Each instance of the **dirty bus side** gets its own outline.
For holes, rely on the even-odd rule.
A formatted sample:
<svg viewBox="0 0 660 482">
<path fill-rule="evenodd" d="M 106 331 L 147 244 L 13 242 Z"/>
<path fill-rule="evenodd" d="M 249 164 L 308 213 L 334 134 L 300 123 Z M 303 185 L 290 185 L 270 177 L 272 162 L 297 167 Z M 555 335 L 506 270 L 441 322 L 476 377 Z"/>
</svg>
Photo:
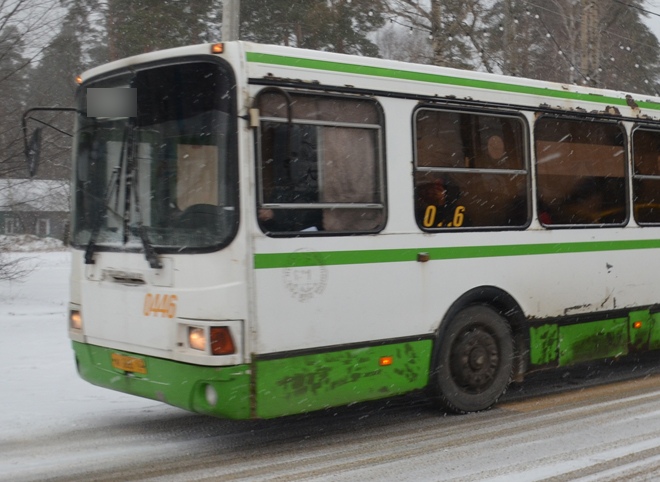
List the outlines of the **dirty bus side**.
<svg viewBox="0 0 660 482">
<path fill-rule="evenodd" d="M 86 72 L 79 92 L 75 144 L 70 335 L 81 377 L 97 385 L 158 400 L 196 412 L 229 418 L 269 418 L 425 390 L 446 409 L 460 413 L 487 409 L 496 403 L 512 379 L 521 380 L 528 371 L 660 348 L 653 261 L 660 256 L 660 160 L 660 105 L 638 98 L 643 117 L 629 107 L 624 94 L 602 90 L 597 97 L 580 88 L 471 72 L 240 42 L 180 48 L 131 58 Z M 136 89 L 136 115 L 86 116 L 89 89 Z"/>
</svg>

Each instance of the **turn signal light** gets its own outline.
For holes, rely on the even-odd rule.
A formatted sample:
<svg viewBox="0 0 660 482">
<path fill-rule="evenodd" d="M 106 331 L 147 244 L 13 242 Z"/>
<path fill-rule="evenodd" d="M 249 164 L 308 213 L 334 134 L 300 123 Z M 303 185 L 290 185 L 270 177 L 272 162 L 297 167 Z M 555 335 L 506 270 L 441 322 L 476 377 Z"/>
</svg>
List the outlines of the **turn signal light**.
<svg viewBox="0 0 660 482">
<path fill-rule="evenodd" d="M 228 327 L 210 327 L 210 339 L 211 353 L 214 355 L 226 355 L 233 354 L 236 352 L 234 343 Z"/>
<path fill-rule="evenodd" d="M 216 43 L 211 45 L 211 53 L 218 54 L 222 54 L 224 51 L 224 44 L 222 43 Z"/>
<path fill-rule="evenodd" d="M 393 357 L 389 356 L 384 356 L 379 359 L 379 365 L 382 366 L 389 366 L 393 364 Z"/>
</svg>

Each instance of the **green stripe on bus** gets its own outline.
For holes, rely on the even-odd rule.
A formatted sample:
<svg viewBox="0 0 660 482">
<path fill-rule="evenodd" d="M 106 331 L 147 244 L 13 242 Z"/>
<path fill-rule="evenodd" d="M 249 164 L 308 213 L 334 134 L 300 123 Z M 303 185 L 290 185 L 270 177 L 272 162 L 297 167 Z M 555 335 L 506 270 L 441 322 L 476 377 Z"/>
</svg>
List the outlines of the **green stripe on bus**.
<svg viewBox="0 0 660 482">
<path fill-rule="evenodd" d="M 527 244 L 484 246 L 476 246 L 420 248 L 349 251 L 333 251 L 313 252 L 303 251 L 284 253 L 263 253 L 254 255 L 254 269 L 289 268 L 293 267 L 366 264 L 379 263 L 406 262 L 417 261 L 417 256 L 421 253 L 427 253 L 431 261 L 457 259 L 501 257 L 577 253 L 628 250 L 651 249 L 660 249 L 660 240 L 656 239 L 646 240 L 603 241 L 567 243 Z"/>
<path fill-rule="evenodd" d="M 454 85 L 481 89 L 575 100 L 593 102 L 602 104 L 627 105 L 626 98 L 610 97 L 597 94 L 582 93 L 530 86 L 519 85 L 493 81 L 466 78 L 396 69 L 301 58 L 253 52 L 248 52 L 246 56 L 248 62 L 304 68 L 315 70 L 372 76 L 447 85 Z M 660 103 L 645 101 L 636 101 L 639 107 L 660 110 Z"/>
</svg>

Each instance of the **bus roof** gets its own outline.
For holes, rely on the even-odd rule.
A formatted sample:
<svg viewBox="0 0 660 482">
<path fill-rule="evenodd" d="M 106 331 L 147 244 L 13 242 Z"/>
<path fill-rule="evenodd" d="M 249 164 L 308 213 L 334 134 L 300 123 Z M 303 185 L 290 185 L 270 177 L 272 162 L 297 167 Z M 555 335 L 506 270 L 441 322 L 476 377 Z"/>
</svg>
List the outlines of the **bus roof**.
<svg viewBox="0 0 660 482">
<path fill-rule="evenodd" d="M 456 99 L 477 100 L 531 107 L 542 107 L 565 111 L 596 112 L 629 117 L 660 119 L 660 98 L 652 96 L 495 74 L 382 59 L 238 41 L 225 43 L 225 52 L 233 52 L 247 61 L 248 76 L 253 79 L 275 79 L 294 82 L 356 88 L 377 92 L 395 92 L 404 94 Z M 83 80 L 115 70 L 127 69 L 136 65 L 180 57 L 210 55 L 212 44 L 201 44 L 147 53 L 119 60 L 91 69 L 82 75 Z"/>
</svg>

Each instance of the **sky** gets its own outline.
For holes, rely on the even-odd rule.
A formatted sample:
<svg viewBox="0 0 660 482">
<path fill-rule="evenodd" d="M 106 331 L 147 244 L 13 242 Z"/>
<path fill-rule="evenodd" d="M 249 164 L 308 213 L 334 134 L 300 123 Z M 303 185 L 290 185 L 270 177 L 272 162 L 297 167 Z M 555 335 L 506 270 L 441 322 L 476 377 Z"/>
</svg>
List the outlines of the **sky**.
<svg viewBox="0 0 660 482">
<path fill-rule="evenodd" d="M 644 8 L 648 11 L 653 13 L 646 16 L 644 20 L 654 34 L 660 39 L 660 0 L 646 0 L 644 3 Z"/>
</svg>

